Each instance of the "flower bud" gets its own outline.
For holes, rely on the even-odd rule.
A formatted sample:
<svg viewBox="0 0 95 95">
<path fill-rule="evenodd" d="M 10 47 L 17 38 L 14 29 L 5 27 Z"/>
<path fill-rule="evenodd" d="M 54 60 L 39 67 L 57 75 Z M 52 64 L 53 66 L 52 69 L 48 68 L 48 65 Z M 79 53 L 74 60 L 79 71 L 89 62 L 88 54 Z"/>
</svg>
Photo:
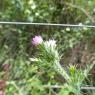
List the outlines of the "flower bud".
<svg viewBox="0 0 95 95">
<path fill-rule="evenodd" d="M 35 36 L 32 40 L 32 44 L 36 46 L 42 43 L 43 41 L 42 37 L 40 36 Z"/>
</svg>

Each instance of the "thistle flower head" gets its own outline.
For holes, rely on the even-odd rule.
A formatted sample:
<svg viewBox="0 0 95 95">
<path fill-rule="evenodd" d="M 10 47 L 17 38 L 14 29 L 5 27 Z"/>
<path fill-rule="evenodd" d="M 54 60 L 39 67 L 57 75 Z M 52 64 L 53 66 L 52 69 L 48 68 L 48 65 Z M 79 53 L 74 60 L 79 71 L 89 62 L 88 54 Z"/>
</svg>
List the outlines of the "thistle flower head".
<svg viewBox="0 0 95 95">
<path fill-rule="evenodd" d="M 76 66 L 74 65 L 70 65 L 69 67 L 70 73 L 75 73 L 76 69 Z"/>
<path fill-rule="evenodd" d="M 46 47 L 55 48 L 56 46 L 56 41 L 54 39 L 52 40 L 47 41 L 44 43 Z"/>
<path fill-rule="evenodd" d="M 36 46 L 42 43 L 43 41 L 42 37 L 40 36 L 35 36 L 32 40 L 32 44 Z"/>
</svg>

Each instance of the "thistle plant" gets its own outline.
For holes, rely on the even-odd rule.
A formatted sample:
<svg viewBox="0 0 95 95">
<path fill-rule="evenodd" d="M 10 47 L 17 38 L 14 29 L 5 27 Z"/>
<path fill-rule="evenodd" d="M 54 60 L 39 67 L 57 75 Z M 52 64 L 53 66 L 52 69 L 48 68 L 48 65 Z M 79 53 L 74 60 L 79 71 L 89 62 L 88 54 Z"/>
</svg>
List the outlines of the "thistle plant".
<svg viewBox="0 0 95 95">
<path fill-rule="evenodd" d="M 35 36 L 32 41 L 32 44 L 38 48 L 39 48 L 39 53 L 37 57 L 38 58 L 30 58 L 31 61 L 35 61 L 42 64 L 40 64 L 41 66 L 44 65 L 45 66 L 46 65 L 51 66 L 49 67 L 55 70 L 55 71 L 64 77 L 67 82 L 69 80 L 69 76 L 65 70 L 64 70 L 60 64 L 60 57 L 57 49 L 57 45 L 55 40 L 53 39 L 54 40 L 44 41 L 43 40 L 41 37 L 42 36 Z"/>
<path fill-rule="evenodd" d="M 52 69 L 62 76 L 66 81 L 62 87 L 59 93 L 57 94 L 60 95 L 83 95 L 81 91 L 81 87 L 83 82 L 88 75 L 90 70 L 91 70 L 94 65 L 94 63 L 89 66 L 88 66 L 84 69 L 77 69 L 76 66 L 70 65 L 68 69 L 68 70 L 61 66 L 60 64 L 60 60 L 61 58 L 58 52 L 58 48 L 55 40 L 44 41 L 41 36 L 35 36 L 32 40 L 32 44 L 37 48 L 38 48 L 39 51 L 37 55 L 35 56 L 37 57 L 31 58 L 30 59 L 30 60 L 36 62 L 39 67 L 46 70 L 46 68 L 50 68 Z"/>
</svg>

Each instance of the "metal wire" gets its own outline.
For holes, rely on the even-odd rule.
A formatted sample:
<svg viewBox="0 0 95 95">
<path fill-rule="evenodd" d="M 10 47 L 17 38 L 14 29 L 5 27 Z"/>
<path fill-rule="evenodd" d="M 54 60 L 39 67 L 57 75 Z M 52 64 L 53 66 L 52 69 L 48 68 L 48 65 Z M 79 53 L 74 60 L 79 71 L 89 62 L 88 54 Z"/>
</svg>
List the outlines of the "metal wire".
<svg viewBox="0 0 95 95">
<path fill-rule="evenodd" d="M 81 89 L 88 90 L 95 90 L 95 87 L 81 87 Z"/>
<path fill-rule="evenodd" d="M 54 88 L 59 89 L 63 87 L 63 86 L 56 85 L 53 85 L 49 86 L 43 86 L 46 88 L 51 87 L 49 88 Z M 83 90 L 95 90 L 95 87 L 87 86 L 83 87 L 80 88 Z"/>
<path fill-rule="evenodd" d="M 90 28 L 95 28 L 95 26 L 94 25 L 90 25 L 76 24 L 77 25 L 73 24 L 62 24 L 48 23 L 38 23 L 24 22 L 12 22 L 0 21 L 0 24 L 4 24 L 13 25 L 36 25 L 40 26 L 38 25 L 43 26 L 53 26 L 66 27 L 83 27 L 81 28 L 85 27 Z"/>
</svg>

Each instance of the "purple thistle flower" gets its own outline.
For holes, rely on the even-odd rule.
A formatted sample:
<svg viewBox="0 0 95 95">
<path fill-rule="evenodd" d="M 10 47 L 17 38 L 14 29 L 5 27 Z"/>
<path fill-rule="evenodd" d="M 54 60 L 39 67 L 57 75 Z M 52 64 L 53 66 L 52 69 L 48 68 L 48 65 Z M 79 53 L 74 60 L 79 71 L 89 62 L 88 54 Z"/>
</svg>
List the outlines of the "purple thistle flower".
<svg viewBox="0 0 95 95">
<path fill-rule="evenodd" d="M 32 44 L 36 46 L 42 43 L 43 41 L 42 37 L 40 36 L 35 36 L 32 40 Z"/>
</svg>

